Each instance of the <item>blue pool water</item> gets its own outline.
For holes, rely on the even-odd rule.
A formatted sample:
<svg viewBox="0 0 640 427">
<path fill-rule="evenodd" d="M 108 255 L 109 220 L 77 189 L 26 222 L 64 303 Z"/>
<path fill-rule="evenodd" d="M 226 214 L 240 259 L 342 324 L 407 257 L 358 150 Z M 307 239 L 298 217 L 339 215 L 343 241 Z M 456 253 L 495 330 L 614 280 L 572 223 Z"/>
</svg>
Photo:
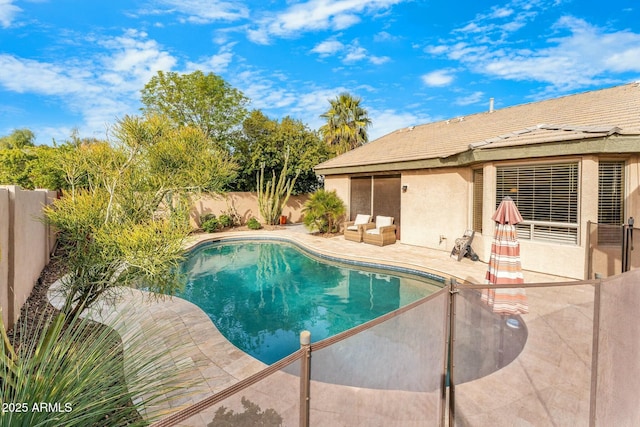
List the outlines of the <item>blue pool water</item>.
<svg viewBox="0 0 640 427">
<path fill-rule="evenodd" d="M 198 305 L 211 319 L 223 335 L 236 346 L 264 363 L 271 364 L 299 349 L 299 333 L 303 330 L 310 330 L 313 343 L 366 322 L 439 290 L 443 285 L 436 281 L 383 270 L 362 269 L 318 259 L 309 255 L 293 245 L 280 242 L 256 242 L 237 242 L 209 244 L 192 251 L 183 265 L 187 281 L 184 290 L 176 295 Z"/>
</svg>

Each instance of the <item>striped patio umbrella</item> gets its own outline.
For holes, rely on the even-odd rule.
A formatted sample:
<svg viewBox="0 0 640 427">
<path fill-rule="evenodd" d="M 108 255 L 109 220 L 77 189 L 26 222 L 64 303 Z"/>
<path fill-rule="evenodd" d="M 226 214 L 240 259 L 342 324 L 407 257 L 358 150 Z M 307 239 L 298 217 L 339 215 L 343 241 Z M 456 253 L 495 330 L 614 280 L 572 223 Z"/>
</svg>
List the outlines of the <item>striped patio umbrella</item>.
<svg viewBox="0 0 640 427">
<path fill-rule="evenodd" d="M 524 282 L 520 258 L 520 247 L 517 237 L 517 233 L 515 225 L 524 221 L 511 197 L 505 197 L 492 217 L 496 225 L 486 277 L 487 284 L 519 284 Z M 528 305 L 524 288 L 499 288 L 497 289 L 487 289 L 482 292 L 482 301 L 487 303 L 495 313 L 515 315 L 528 313 Z"/>
</svg>

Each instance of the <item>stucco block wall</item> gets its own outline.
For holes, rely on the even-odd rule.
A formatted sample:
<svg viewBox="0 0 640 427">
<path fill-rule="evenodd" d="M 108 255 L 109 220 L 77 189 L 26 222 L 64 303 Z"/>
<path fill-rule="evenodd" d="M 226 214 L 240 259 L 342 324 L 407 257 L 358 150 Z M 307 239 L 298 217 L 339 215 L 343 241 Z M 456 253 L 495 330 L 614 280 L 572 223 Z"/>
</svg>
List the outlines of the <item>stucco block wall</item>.
<svg viewBox="0 0 640 427">
<path fill-rule="evenodd" d="M 9 190 L 0 187 L 0 307 L 2 307 L 2 320 L 6 326 L 9 322 L 9 315 L 8 284 L 8 277 L 9 233 Z"/>
<path fill-rule="evenodd" d="M 401 222 L 402 226 L 402 243 L 427 247 L 447 251 L 451 251 L 457 237 L 461 237 L 468 226 L 470 203 L 468 195 L 469 191 L 470 169 L 458 168 L 460 169 L 434 170 L 407 172 L 402 174 L 402 186 L 407 185 L 407 191 L 402 194 Z"/>
<path fill-rule="evenodd" d="M 9 327 L 19 318 L 21 308 L 30 294 L 42 270 L 49 261 L 50 250 L 53 246 L 52 236 L 48 226 L 44 223 L 42 210 L 45 205 L 53 200 L 55 193 L 47 190 L 23 190 L 17 186 L 6 186 L 0 189 L 0 230 L 2 234 L 0 241 L 2 248 L 2 266 L 0 270 L 3 286 L 0 295 L 0 302 L 2 306 L 4 319 Z"/>
<path fill-rule="evenodd" d="M 258 206 L 257 194 L 246 192 L 230 192 L 222 194 L 205 194 L 193 201 L 190 216 L 192 226 L 196 227 L 199 226 L 199 217 L 204 214 L 211 213 L 217 216 L 230 212 L 233 212 L 240 216 L 242 223 L 245 224 L 251 217 L 255 217 L 261 222 L 263 222 Z M 302 222 L 302 209 L 309 196 L 305 195 L 291 195 L 281 215 L 287 216 L 287 221 L 291 223 Z"/>
</svg>

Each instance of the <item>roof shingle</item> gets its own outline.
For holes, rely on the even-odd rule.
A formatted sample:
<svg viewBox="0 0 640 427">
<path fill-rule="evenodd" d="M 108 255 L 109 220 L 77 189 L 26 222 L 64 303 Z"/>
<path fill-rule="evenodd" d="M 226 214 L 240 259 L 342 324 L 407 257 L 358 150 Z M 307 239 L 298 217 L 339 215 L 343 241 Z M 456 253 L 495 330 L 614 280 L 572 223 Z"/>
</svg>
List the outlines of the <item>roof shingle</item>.
<svg viewBox="0 0 640 427">
<path fill-rule="evenodd" d="M 499 109 L 397 130 L 356 149 L 316 166 L 317 171 L 347 167 L 448 157 L 470 150 L 484 149 L 602 137 L 614 134 L 631 135 L 640 135 L 640 83 L 636 82 L 619 86 Z"/>
</svg>

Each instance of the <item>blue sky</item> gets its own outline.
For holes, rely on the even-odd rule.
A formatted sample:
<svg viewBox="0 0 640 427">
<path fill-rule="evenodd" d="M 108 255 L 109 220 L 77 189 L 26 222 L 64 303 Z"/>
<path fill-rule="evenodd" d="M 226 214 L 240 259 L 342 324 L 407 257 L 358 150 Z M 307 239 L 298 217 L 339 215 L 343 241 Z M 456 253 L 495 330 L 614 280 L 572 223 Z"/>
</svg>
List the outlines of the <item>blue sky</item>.
<svg viewBox="0 0 640 427">
<path fill-rule="evenodd" d="M 67 139 L 75 127 L 81 136 L 104 138 L 117 118 L 140 112 L 140 90 L 158 70 L 185 72 L 197 70 L 217 73 L 251 99 L 251 107 L 259 109 L 272 118 L 297 117 L 315 130 L 323 123 L 319 116 L 328 108 L 328 101 L 344 90 L 360 97 L 373 122 L 370 140 L 399 128 L 488 110 L 490 97 L 498 108 L 640 80 L 640 4 L 635 0 L 584 1 L 546 0 L 476 1 L 412 0 L 121 0 L 100 1 L 78 0 L 0 0 L 0 137 L 25 126 L 36 133 L 38 144 Z"/>
</svg>

